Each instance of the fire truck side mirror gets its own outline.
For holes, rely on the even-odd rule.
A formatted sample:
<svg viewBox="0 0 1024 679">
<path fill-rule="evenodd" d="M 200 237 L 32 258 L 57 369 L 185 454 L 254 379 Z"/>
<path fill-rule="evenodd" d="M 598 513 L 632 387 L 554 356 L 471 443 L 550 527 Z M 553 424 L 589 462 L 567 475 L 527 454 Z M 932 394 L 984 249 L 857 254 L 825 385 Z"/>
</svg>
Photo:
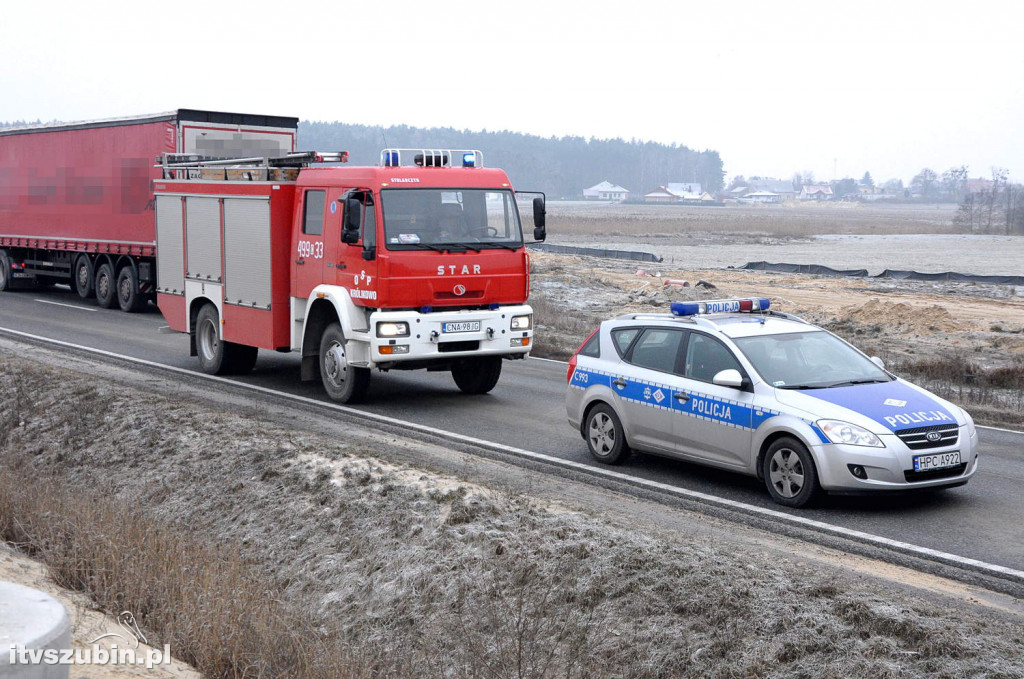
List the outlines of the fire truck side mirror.
<svg viewBox="0 0 1024 679">
<path fill-rule="evenodd" d="M 544 241 L 546 237 L 546 212 L 545 201 L 543 197 L 539 196 L 533 199 L 534 239 L 537 241 Z"/>
<path fill-rule="evenodd" d="M 359 200 L 354 198 L 349 198 L 344 200 L 344 221 L 341 242 L 348 244 L 357 244 L 360 238 L 361 218 L 361 212 L 362 206 Z"/>
</svg>

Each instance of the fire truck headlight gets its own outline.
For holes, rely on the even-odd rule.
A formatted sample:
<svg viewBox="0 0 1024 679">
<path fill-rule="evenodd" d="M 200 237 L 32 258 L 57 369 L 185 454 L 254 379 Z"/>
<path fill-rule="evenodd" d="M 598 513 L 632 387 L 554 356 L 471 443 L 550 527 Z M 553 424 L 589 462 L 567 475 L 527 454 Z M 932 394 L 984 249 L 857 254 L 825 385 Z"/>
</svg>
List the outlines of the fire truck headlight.
<svg viewBox="0 0 1024 679">
<path fill-rule="evenodd" d="M 528 330 L 532 328 L 532 315 L 524 315 L 520 316 L 514 316 L 511 320 L 511 330 Z"/>
<path fill-rule="evenodd" d="M 408 323 L 402 322 L 379 322 L 377 325 L 377 337 L 404 337 L 409 335 L 409 328 Z"/>
</svg>

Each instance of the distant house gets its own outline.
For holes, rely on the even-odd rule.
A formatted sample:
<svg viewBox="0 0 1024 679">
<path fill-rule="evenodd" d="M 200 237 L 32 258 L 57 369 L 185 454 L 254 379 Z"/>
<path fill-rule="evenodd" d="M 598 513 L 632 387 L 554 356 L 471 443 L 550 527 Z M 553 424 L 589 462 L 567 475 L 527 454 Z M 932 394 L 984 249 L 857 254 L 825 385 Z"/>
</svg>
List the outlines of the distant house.
<svg viewBox="0 0 1024 679">
<path fill-rule="evenodd" d="M 699 183 L 669 183 L 664 186 L 660 186 L 644 195 L 644 202 L 657 203 L 689 203 L 699 201 L 714 201 L 714 197 L 704 191 Z"/>
<path fill-rule="evenodd" d="M 703 191 L 700 183 L 667 183 L 664 188 L 676 195 L 681 199 L 688 200 L 694 200 L 699 199 Z"/>
<path fill-rule="evenodd" d="M 767 203 L 774 204 L 782 202 L 782 199 L 780 195 L 776 193 L 768 191 L 758 191 L 747 194 L 740 202 L 761 203 Z"/>
<path fill-rule="evenodd" d="M 969 178 L 965 180 L 964 189 L 967 194 L 975 194 L 990 190 L 993 184 L 991 180 L 980 177 L 976 179 Z"/>
<path fill-rule="evenodd" d="M 750 177 L 749 182 L 751 190 L 758 192 L 768 192 L 778 194 L 780 203 L 797 197 L 797 192 L 794 188 L 791 180 L 778 179 L 769 177 Z"/>
<path fill-rule="evenodd" d="M 833 198 L 833 192 L 830 186 L 824 185 L 804 185 L 798 197 L 801 201 L 815 200 L 819 201 L 830 200 Z"/>
<path fill-rule="evenodd" d="M 583 190 L 583 196 L 585 200 L 600 200 L 605 201 L 620 202 L 626 199 L 630 192 L 628 189 L 611 183 L 607 181 L 603 181 L 598 184 L 589 188 Z"/>
</svg>

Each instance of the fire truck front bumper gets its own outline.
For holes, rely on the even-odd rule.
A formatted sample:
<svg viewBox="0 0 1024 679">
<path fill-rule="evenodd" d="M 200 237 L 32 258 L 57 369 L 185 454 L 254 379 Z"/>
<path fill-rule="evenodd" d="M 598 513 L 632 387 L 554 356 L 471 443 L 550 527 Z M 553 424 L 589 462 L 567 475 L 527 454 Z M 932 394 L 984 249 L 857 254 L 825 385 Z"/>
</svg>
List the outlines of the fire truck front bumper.
<svg viewBox="0 0 1024 679">
<path fill-rule="evenodd" d="M 444 362 L 449 359 L 497 355 L 513 358 L 525 358 L 532 348 L 533 332 L 533 310 L 528 304 L 479 310 L 442 310 L 425 313 L 417 311 L 378 311 L 370 315 L 371 361 L 381 367 L 404 367 L 396 364 L 430 362 Z"/>
</svg>

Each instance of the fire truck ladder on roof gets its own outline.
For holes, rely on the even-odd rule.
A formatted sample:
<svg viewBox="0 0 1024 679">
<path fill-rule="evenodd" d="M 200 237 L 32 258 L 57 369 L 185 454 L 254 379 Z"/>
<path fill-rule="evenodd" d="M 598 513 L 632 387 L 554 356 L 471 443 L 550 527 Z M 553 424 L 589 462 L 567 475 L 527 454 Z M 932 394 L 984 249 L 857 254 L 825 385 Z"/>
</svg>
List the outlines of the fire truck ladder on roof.
<svg viewBox="0 0 1024 679">
<path fill-rule="evenodd" d="M 236 179 L 254 181 L 272 179 L 271 170 L 296 170 L 317 163 L 348 163 L 348 151 L 330 152 L 300 151 L 277 157 L 220 158 L 194 154 L 172 153 L 165 153 L 156 158 L 156 165 L 163 169 L 163 179 Z"/>
</svg>

